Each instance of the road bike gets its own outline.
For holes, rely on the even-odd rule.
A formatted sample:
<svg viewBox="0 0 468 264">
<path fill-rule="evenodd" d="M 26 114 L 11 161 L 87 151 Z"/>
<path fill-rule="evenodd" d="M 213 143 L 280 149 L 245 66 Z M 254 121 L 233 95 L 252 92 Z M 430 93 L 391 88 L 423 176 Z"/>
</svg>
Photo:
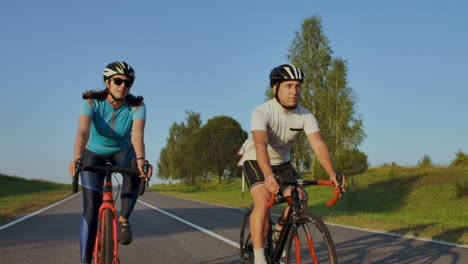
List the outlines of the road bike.
<svg viewBox="0 0 468 264">
<path fill-rule="evenodd" d="M 272 196 L 266 207 L 270 207 L 277 204 L 288 203 L 289 209 L 286 214 L 283 228 L 280 232 L 276 242 L 273 241 L 273 235 L 274 223 L 270 220 L 270 225 L 265 248 L 265 254 L 270 264 L 283 263 L 294 263 L 301 264 L 305 263 L 324 264 L 337 264 L 337 258 L 334 244 L 330 233 L 322 219 L 316 214 L 305 210 L 300 199 L 298 188 L 310 185 L 322 185 L 334 187 L 334 193 L 332 199 L 325 204 L 330 207 L 338 200 L 342 193 L 342 187 L 335 187 L 331 180 L 305 180 L 299 179 L 289 182 L 280 182 L 277 176 L 277 181 L 282 185 L 291 185 L 291 196 L 283 197 L 272 195 Z M 241 263 L 254 263 L 254 257 L 250 231 L 250 216 L 253 209 L 253 205 L 248 208 L 243 217 L 241 226 L 239 243 L 240 249 Z M 342 186 L 343 177 L 337 173 L 337 180 L 340 186 Z M 284 215 L 285 208 L 281 215 Z"/>
<path fill-rule="evenodd" d="M 92 171 L 101 173 L 105 173 L 102 203 L 99 209 L 98 218 L 97 231 L 93 253 L 94 263 L 97 264 L 119 264 L 120 262 L 118 256 L 118 235 L 117 230 L 118 226 L 116 210 L 114 204 L 112 180 L 112 176 L 114 173 L 129 174 L 140 174 L 139 170 L 135 168 L 120 168 L 112 164 L 111 160 L 107 159 L 105 167 L 85 166 L 83 167 L 81 160 L 78 161 L 74 177 L 73 178 L 73 192 L 76 193 L 78 189 L 78 175 L 81 170 L 86 171 Z M 149 162 L 145 159 L 144 168 L 145 177 L 142 180 L 139 187 L 139 195 L 141 195 L 145 192 L 145 188 L 148 184 L 148 172 Z"/>
</svg>

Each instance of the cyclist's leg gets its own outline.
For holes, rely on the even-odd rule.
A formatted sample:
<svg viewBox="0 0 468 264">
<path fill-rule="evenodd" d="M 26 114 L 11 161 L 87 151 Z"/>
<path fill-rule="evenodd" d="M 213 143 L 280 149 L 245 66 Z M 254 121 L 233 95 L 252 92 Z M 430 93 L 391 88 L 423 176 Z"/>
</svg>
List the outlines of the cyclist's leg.
<svg viewBox="0 0 468 264">
<path fill-rule="evenodd" d="M 293 181 L 301 177 L 299 175 L 297 172 L 293 167 L 290 162 L 288 162 L 278 166 L 273 167 L 274 172 L 279 174 L 283 181 Z M 303 205 L 303 210 L 307 205 L 308 195 L 306 191 L 302 188 L 299 188 L 299 196 L 301 200 Z M 291 194 L 291 186 L 282 186 L 280 190 L 281 194 L 284 196 L 290 196 Z M 289 206 L 284 212 L 283 216 L 288 214 Z"/>
<path fill-rule="evenodd" d="M 256 161 L 252 160 L 247 160 L 244 164 L 244 174 L 252 196 L 254 204 L 253 210 L 250 216 L 250 231 L 255 255 L 255 259 L 257 262 L 260 258 L 265 259 L 264 250 L 265 239 L 269 229 L 269 218 L 270 212 L 266 205 L 271 195 L 264 185 L 264 177 Z M 263 253 L 263 256 L 259 255 Z"/>
<path fill-rule="evenodd" d="M 104 176 L 94 172 L 84 171 L 80 173 L 80 176 L 82 185 L 83 201 L 83 211 L 80 232 L 80 250 L 82 263 L 91 263 L 97 229 L 98 214 L 99 208 L 102 202 L 102 195 Z M 105 157 L 98 155 L 87 150 L 83 151 L 83 166 L 105 166 Z"/>
<path fill-rule="evenodd" d="M 121 191 L 121 220 L 123 219 L 128 220 L 133 210 L 135 205 L 138 198 L 138 189 L 141 179 L 138 174 L 123 174 L 123 181 Z M 133 148 L 127 148 L 123 149 L 114 155 L 113 159 L 116 166 L 126 168 L 137 168 L 136 156 L 135 152 Z"/>
<path fill-rule="evenodd" d="M 254 248 L 263 248 L 266 235 L 267 235 L 269 226 L 269 214 L 270 212 L 266 205 L 270 197 L 270 194 L 263 183 L 255 186 L 250 189 L 251 193 L 254 203 L 254 207 L 250 219 L 251 226 L 252 240 Z"/>
</svg>

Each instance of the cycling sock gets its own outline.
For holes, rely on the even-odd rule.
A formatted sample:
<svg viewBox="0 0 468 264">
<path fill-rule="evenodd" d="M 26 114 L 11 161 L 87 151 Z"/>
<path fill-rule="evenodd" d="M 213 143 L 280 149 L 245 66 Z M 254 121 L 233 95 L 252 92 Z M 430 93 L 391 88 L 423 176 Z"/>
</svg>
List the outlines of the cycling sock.
<svg viewBox="0 0 468 264">
<path fill-rule="evenodd" d="M 257 264 L 267 264 L 264 252 L 264 248 L 260 248 L 262 249 L 254 249 L 254 263 Z"/>
</svg>

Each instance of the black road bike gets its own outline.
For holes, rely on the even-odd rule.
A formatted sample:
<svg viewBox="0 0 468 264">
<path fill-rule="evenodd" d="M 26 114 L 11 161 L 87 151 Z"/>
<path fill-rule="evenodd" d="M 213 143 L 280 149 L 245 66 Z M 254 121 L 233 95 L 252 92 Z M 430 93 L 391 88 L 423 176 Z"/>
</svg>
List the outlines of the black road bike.
<svg viewBox="0 0 468 264">
<path fill-rule="evenodd" d="M 283 203 L 289 203 L 289 209 L 285 218 L 285 224 L 280 232 L 277 241 L 273 242 L 273 224 L 270 218 L 271 223 L 266 241 L 265 254 L 270 264 L 285 263 L 289 264 L 294 263 L 301 264 L 305 263 L 322 264 L 337 264 L 337 258 L 333 241 L 329 231 L 321 218 L 317 215 L 302 208 L 298 188 L 302 186 L 313 185 L 323 185 L 330 186 L 334 188 L 333 198 L 325 204 L 330 207 L 338 200 L 342 193 L 342 187 L 336 187 L 331 180 L 304 180 L 300 179 L 290 182 L 280 182 L 277 176 L 277 180 L 281 185 L 291 185 L 291 196 L 285 197 L 277 197 L 272 194 L 272 198 L 267 205 L 267 207 Z M 244 214 L 241 227 L 239 245 L 240 243 L 240 255 L 242 263 L 254 263 L 254 257 L 250 231 L 250 216 L 254 206 L 250 206 Z M 336 178 L 340 186 L 342 186 L 343 177 L 339 173 Z"/>
</svg>

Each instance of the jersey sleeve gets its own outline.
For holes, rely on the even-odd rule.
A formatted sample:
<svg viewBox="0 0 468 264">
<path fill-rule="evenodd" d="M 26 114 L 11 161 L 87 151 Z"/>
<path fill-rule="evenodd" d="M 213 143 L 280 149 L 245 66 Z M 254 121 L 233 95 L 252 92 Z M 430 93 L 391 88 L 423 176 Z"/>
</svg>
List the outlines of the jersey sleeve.
<svg viewBox="0 0 468 264">
<path fill-rule="evenodd" d="M 308 113 L 303 115 L 304 121 L 304 132 L 308 135 L 314 132 L 320 131 L 319 128 L 318 123 L 315 117 L 312 113 L 308 112 Z"/>
<path fill-rule="evenodd" d="M 92 101 L 89 99 L 85 100 L 83 100 L 82 103 L 80 111 L 80 114 L 82 114 L 86 115 L 90 117 L 93 117 L 94 113 L 93 107 L 92 105 Z"/>
<path fill-rule="evenodd" d="M 256 130 L 260 130 L 267 131 L 268 123 L 268 118 L 267 114 L 258 108 L 257 108 L 252 112 L 251 119 L 251 131 Z"/>
<path fill-rule="evenodd" d="M 133 114 L 133 119 L 131 120 L 144 119 L 145 121 L 146 117 L 146 107 L 144 103 L 143 102 L 140 106 L 136 107 L 135 106 L 135 110 Z"/>
</svg>

